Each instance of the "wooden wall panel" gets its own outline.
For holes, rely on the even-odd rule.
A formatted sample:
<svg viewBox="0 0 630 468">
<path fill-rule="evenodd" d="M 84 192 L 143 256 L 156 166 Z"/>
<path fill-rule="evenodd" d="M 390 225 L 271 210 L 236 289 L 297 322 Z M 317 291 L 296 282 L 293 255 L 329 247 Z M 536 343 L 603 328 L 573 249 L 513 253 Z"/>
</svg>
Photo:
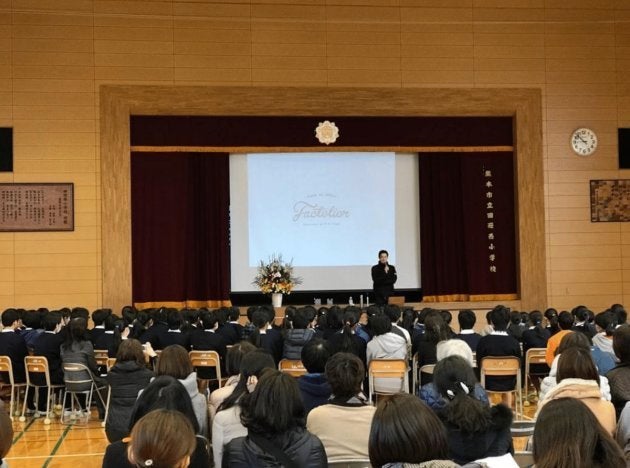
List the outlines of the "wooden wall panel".
<svg viewBox="0 0 630 468">
<path fill-rule="evenodd" d="M 630 224 L 590 223 L 588 181 L 595 178 L 630 178 L 629 171 L 617 170 L 616 127 L 630 125 L 630 3 L 618 0 L 484 0 L 334 0 L 254 0 L 250 2 L 187 0 L 0 0 L 0 124 L 15 127 L 15 173 L 0 175 L 0 181 L 74 181 L 78 201 L 75 233 L 0 234 L 0 307 L 83 304 L 91 308 L 101 305 L 104 262 L 101 257 L 102 228 L 100 156 L 99 86 L 110 84 L 208 85 L 422 88 L 538 88 L 542 94 L 542 135 L 543 141 L 547 303 L 564 308 L 579 302 L 601 308 L 609 301 L 630 303 Z M 582 160 L 570 153 L 568 135 L 577 126 L 590 126 L 598 132 L 601 147 L 593 157 Z M 121 262 L 128 262 L 129 252 L 123 252 Z"/>
</svg>

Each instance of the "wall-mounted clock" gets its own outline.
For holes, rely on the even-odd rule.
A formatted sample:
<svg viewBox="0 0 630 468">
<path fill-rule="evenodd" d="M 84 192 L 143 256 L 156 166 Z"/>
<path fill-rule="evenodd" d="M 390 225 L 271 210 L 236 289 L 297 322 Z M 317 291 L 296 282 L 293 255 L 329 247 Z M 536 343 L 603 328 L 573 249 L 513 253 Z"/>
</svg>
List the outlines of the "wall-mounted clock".
<svg viewBox="0 0 630 468">
<path fill-rule="evenodd" d="M 581 156 L 588 156 L 594 153 L 597 147 L 598 141 L 597 136 L 594 131 L 588 128 L 578 128 L 573 133 L 570 141 L 572 150 L 577 154 Z"/>
</svg>

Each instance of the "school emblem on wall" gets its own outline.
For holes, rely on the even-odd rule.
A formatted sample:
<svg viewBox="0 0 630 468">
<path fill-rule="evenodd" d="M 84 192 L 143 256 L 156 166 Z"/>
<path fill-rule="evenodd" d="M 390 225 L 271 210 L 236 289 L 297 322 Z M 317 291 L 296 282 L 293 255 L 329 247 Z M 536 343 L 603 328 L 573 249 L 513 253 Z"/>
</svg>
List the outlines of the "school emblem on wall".
<svg viewBox="0 0 630 468">
<path fill-rule="evenodd" d="M 316 137 L 320 143 L 328 145 L 335 142 L 339 137 L 339 129 L 334 122 L 326 120 L 324 122 L 320 122 L 316 128 L 315 133 Z"/>
</svg>

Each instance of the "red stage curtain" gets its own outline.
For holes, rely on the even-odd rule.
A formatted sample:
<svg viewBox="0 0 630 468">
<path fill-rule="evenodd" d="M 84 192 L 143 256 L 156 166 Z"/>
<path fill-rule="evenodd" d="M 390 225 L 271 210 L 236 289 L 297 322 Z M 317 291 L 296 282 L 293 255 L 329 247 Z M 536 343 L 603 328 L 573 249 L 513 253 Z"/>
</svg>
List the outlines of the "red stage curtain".
<svg viewBox="0 0 630 468">
<path fill-rule="evenodd" d="M 133 301 L 141 307 L 162 305 L 179 306 L 195 306 L 206 305 L 214 307 L 229 303 L 230 278 L 229 265 L 229 154 L 223 153 L 131 153 L 131 180 Z"/>
<path fill-rule="evenodd" d="M 511 152 L 495 153 L 423 153 L 419 155 L 420 198 L 421 268 L 424 301 L 506 300 L 517 299 L 514 185 L 513 156 Z"/>
</svg>

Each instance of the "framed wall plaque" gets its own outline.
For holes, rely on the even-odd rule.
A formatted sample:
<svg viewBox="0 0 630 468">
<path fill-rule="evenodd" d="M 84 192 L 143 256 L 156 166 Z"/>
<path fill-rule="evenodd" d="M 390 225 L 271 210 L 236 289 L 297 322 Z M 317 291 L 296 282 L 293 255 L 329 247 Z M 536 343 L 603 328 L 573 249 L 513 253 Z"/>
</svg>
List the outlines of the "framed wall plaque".
<svg viewBox="0 0 630 468">
<path fill-rule="evenodd" d="M 0 183 L 0 232 L 60 231 L 74 231 L 74 183 Z"/>
<path fill-rule="evenodd" d="M 591 222 L 630 222 L 630 179 L 620 179 L 616 180 L 590 180 Z"/>
</svg>

